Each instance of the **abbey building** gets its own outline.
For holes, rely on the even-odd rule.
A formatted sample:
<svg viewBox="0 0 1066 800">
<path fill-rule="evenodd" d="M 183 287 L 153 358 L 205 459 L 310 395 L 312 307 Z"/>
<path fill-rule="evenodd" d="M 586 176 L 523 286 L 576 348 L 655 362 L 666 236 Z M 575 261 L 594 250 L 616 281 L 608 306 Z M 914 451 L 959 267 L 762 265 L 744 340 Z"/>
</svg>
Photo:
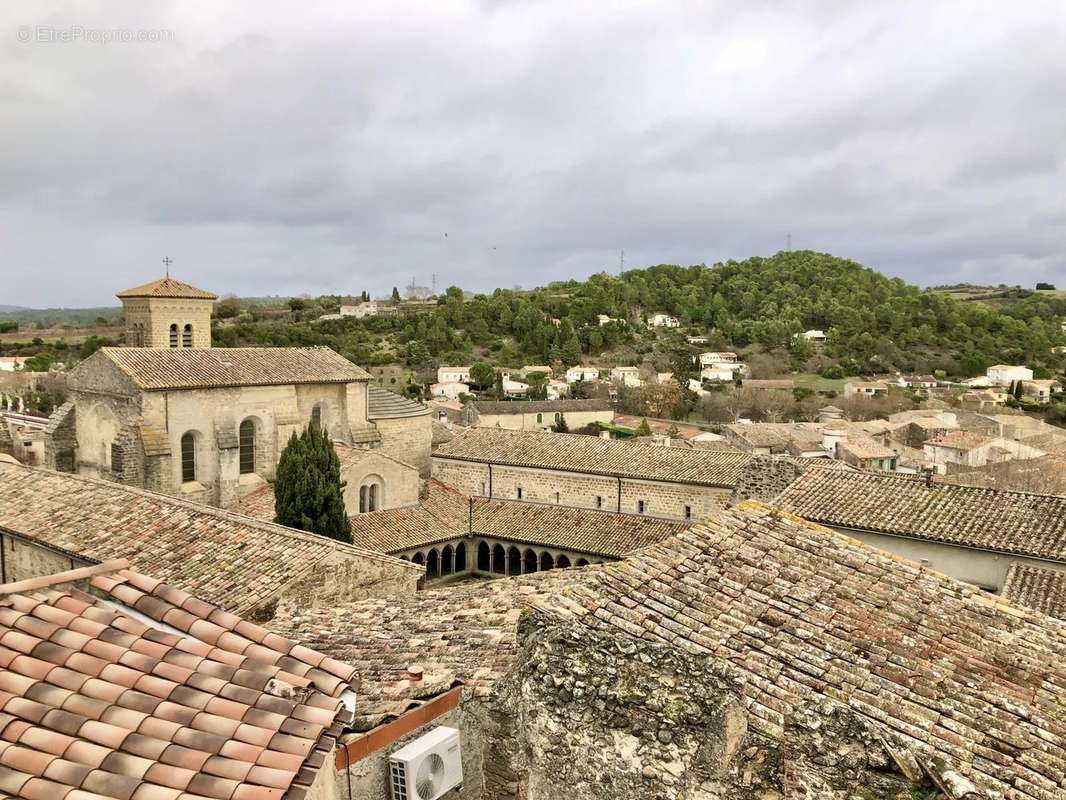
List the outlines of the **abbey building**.
<svg viewBox="0 0 1066 800">
<path fill-rule="evenodd" d="M 70 399 L 52 415 L 45 435 L 46 465 L 53 469 L 97 477 L 226 508 L 273 478 L 280 454 L 290 436 L 315 421 L 337 442 L 359 449 L 374 449 L 402 460 L 410 472 L 428 472 L 431 435 L 429 411 L 424 405 L 376 390 L 369 396 L 370 374 L 328 348 L 210 348 L 210 318 L 215 295 L 168 277 L 118 294 L 126 312 L 126 347 L 102 349 L 70 371 L 68 382 Z M 389 481 L 377 473 L 363 475 L 376 461 L 352 459 L 352 473 L 344 476 L 355 497 L 365 485 L 363 511 L 391 507 Z"/>
</svg>

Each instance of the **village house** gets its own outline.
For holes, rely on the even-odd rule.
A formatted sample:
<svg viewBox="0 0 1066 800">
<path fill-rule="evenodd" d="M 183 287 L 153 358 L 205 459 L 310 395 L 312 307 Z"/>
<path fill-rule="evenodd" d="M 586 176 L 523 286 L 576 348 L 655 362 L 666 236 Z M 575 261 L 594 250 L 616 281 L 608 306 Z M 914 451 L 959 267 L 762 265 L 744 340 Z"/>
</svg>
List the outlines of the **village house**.
<svg viewBox="0 0 1066 800">
<path fill-rule="evenodd" d="M 686 338 L 687 343 L 694 345 L 706 344 L 710 341 L 710 337 L 706 335 L 687 335 Z"/>
<path fill-rule="evenodd" d="M 792 393 L 796 387 L 795 381 L 791 379 L 745 379 L 743 382 L 743 388 L 759 391 Z"/>
<path fill-rule="evenodd" d="M 952 485 L 929 477 L 876 471 L 807 469 L 773 501 L 785 510 L 942 573 L 995 592 L 1003 588 L 1010 565 L 1019 563 L 1060 572 L 1066 571 L 1066 547 L 1061 532 L 1066 519 L 1066 497 Z"/>
<path fill-rule="evenodd" d="M 1017 381 L 1027 381 L 1033 379 L 1033 371 L 1027 367 L 1016 365 L 1006 365 L 1000 364 L 988 368 L 986 372 L 986 376 L 989 382 L 993 385 L 1006 387 Z"/>
<path fill-rule="evenodd" d="M 681 520 L 701 519 L 726 505 L 752 459 L 744 453 L 652 447 L 632 442 L 577 435 L 503 430 L 496 428 L 472 428 L 439 447 L 433 454 L 433 477 L 469 495 L 547 503 Z"/>
<path fill-rule="evenodd" d="M 888 385 L 882 381 L 868 381 L 850 380 L 845 382 L 844 387 L 844 398 L 851 398 L 859 397 L 864 398 L 885 397 L 888 393 Z"/>
<path fill-rule="evenodd" d="M 590 382 L 599 380 L 600 372 L 599 368 L 586 366 L 575 366 L 567 369 L 565 375 L 566 383 L 574 383 L 580 381 Z"/>
<path fill-rule="evenodd" d="M 931 375 L 899 375 L 896 380 L 896 384 L 903 388 L 928 389 L 936 388 L 939 384 L 938 379 Z"/>
<path fill-rule="evenodd" d="M 1058 380 L 1042 379 L 1031 379 L 1021 381 L 1021 392 L 1024 397 L 1028 397 L 1040 404 L 1047 404 L 1057 395 L 1062 393 L 1062 385 Z"/>
<path fill-rule="evenodd" d="M 818 345 L 822 345 L 826 343 L 828 337 L 824 331 L 816 329 L 812 329 L 796 335 L 801 336 L 813 344 Z"/>
<path fill-rule="evenodd" d="M 545 431 L 564 418 L 569 430 L 577 430 L 599 422 L 610 423 L 613 416 L 611 405 L 606 399 L 567 399 L 561 400 L 527 401 L 493 401 L 477 400 L 467 403 L 459 419 L 460 424 L 470 427 Z"/>
<path fill-rule="evenodd" d="M 836 443 L 834 457 L 849 465 L 861 470 L 874 470 L 891 472 L 896 470 L 898 457 L 895 451 L 877 441 L 869 435 L 855 434 L 850 434 Z"/>
<path fill-rule="evenodd" d="M 598 314 L 597 319 L 598 325 L 601 327 L 610 323 L 615 322 L 613 323 L 625 324 L 625 319 L 614 318 L 604 314 Z"/>
<path fill-rule="evenodd" d="M 509 397 L 524 397 L 528 394 L 529 388 L 529 383 L 502 377 L 502 387 L 505 395 Z"/>
<path fill-rule="evenodd" d="M 700 367 L 705 367 L 720 364 L 732 365 L 740 363 L 735 352 L 727 351 L 710 351 L 699 354 L 696 360 Z"/>
<path fill-rule="evenodd" d="M 0 582 L 17 581 L 119 557 L 128 558 L 135 569 L 146 571 L 229 612 L 266 620 L 281 598 L 291 597 L 304 604 L 333 603 L 344 597 L 354 599 L 413 591 L 422 574 L 403 561 L 335 540 L 224 510 L 107 481 L 15 465 L 0 464 L 0 543 L 4 557 L 0 562 Z"/>
<path fill-rule="evenodd" d="M 638 367 L 634 366 L 619 366 L 613 368 L 610 373 L 611 381 L 617 384 L 628 387 L 640 387 L 644 382 L 640 375 L 640 371 Z"/>
<path fill-rule="evenodd" d="M 14 371 L 23 369 L 25 364 L 29 359 L 29 357 L 5 356 L 0 358 L 0 371 Z"/>
<path fill-rule="evenodd" d="M 549 378 L 554 375 L 554 371 L 551 366 L 545 365 L 527 365 L 522 367 L 521 372 L 522 375 L 527 377 L 533 373 L 540 373 Z"/>
<path fill-rule="evenodd" d="M 548 400 L 558 400 L 564 398 L 570 394 L 570 385 L 566 381 L 553 379 L 546 382 L 545 387 L 546 396 Z"/>
<path fill-rule="evenodd" d="M 700 380 L 705 382 L 716 383 L 732 382 L 736 374 L 736 367 L 733 365 L 713 365 L 702 368 L 700 372 Z"/>
<path fill-rule="evenodd" d="M 379 315 L 379 305 L 377 301 L 373 300 L 369 300 L 352 305 L 341 305 L 339 309 L 339 314 L 343 317 L 353 317 L 358 319 L 375 316 Z"/>
<path fill-rule="evenodd" d="M 662 313 L 658 313 L 648 317 L 648 323 L 649 327 L 676 328 L 680 326 L 680 322 L 676 317 Z"/>
<path fill-rule="evenodd" d="M 470 384 L 456 381 L 430 384 L 430 392 L 433 398 L 447 398 L 455 400 L 459 399 L 461 395 L 469 395 L 471 392 Z"/>
<path fill-rule="evenodd" d="M 442 384 L 459 382 L 469 384 L 471 381 L 470 370 L 470 366 L 440 366 L 437 371 L 437 382 Z"/>
<path fill-rule="evenodd" d="M 1043 451 L 1025 444 L 1017 440 L 965 430 L 955 430 L 928 440 L 922 445 L 926 457 L 941 473 L 948 469 L 948 465 L 960 465 L 966 467 L 977 467 L 1018 458 L 1026 459 L 1039 457 L 1045 455 Z"/>
</svg>

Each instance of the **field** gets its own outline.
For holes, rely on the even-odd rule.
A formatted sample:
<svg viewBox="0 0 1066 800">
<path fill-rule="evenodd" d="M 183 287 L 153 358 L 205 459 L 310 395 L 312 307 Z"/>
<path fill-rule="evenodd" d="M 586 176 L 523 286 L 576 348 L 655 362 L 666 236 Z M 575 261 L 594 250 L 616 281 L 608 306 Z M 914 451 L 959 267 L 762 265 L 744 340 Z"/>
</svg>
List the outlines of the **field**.
<svg viewBox="0 0 1066 800">
<path fill-rule="evenodd" d="M 815 373 L 803 373 L 791 376 L 794 381 L 797 388 L 805 388 L 810 389 L 816 392 L 825 392 L 834 391 L 839 394 L 843 393 L 844 379 L 827 379 Z"/>
</svg>

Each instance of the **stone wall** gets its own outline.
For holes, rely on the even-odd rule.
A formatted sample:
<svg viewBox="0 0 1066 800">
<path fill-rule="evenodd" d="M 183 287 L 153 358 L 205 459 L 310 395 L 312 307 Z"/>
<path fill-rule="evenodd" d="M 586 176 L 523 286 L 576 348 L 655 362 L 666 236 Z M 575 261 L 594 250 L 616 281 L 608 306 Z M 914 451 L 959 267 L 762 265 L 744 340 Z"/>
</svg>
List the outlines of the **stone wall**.
<svg viewBox="0 0 1066 800">
<path fill-rule="evenodd" d="M 379 483 L 378 502 L 377 511 L 415 505 L 419 503 L 421 483 L 418 472 L 413 466 L 396 460 L 377 451 L 372 451 L 346 469 L 342 469 L 341 479 L 346 483 L 343 492 L 345 508 L 349 515 L 360 514 L 360 488 L 368 482 Z"/>
<path fill-rule="evenodd" d="M 386 454 L 415 466 L 423 476 L 429 476 L 432 437 L 431 414 L 427 413 L 418 416 L 389 419 L 376 419 L 374 423 L 381 435 L 381 450 Z"/>
<path fill-rule="evenodd" d="M 0 546 L 3 552 L 0 561 L 0 583 L 10 583 L 53 574 L 88 565 L 90 562 L 18 537 L 5 532 L 0 532 Z"/>
<path fill-rule="evenodd" d="M 69 400 L 51 414 L 44 438 L 44 466 L 49 469 L 65 472 L 75 472 L 76 424 L 76 412 L 74 402 Z"/>
<path fill-rule="evenodd" d="M 733 505 L 747 499 L 753 499 L 766 502 L 772 501 L 803 472 L 804 466 L 801 460 L 783 456 L 762 456 L 753 458 L 745 467 L 732 494 L 729 505 Z"/>
<path fill-rule="evenodd" d="M 163 349 L 171 347 L 170 326 L 177 325 L 177 343 L 179 347 L 183 346 L 183 333 L 186 323 L 192 326 L 192 348 L 209 348 L 211 344 L 211 315 L 214 301 L 207 299 L 182 298 L 130 298 L 122 300 L 126 323 L 125 342 L 126 346 L 139 346 Z"/>
<path fill-rule="evenodd" d="M 608 510 L 638 515 L 640 501 L 644 501 L 644 515 L 679 520 L 705 518 L 724 508 L 730 499 L 731 489 L 678 483 L 629 479 L 545 469 L 492 465 L 491 469 L 485 464 L 455 460 L 433 456 L 433 477 L 471 495 L 488 496 L 490 482 L 492 497 L 558 504 L 579 508 Z M 686 505 L 692 516 L 686 516 Z M 619 509 L 619 489 L 621 489 L 621 501 Z"/>
<path fill-rule="evenodd" d="M 544 412 L 540 414 L 534 413 L 477 414 L 475 427 L 496 427 L 509 430 L 547 430 L 555 421 L 555 412 Z M 572 431 L 599 422 L 610 423 L 613 419 L 613 409 L 608 408 L 596 411 L 577 411 L 561 412 L 566 421 L 568 428 Z"/>
</svg>

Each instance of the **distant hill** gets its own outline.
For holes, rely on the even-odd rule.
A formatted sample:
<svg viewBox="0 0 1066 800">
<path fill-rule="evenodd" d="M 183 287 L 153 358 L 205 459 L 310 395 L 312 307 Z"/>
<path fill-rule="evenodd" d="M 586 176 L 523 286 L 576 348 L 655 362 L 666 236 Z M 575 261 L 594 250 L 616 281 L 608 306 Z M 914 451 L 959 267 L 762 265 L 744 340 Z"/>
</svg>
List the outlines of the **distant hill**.
<svg viewBox="0 0 1066 800">
<path fill-rule="evenodd" d="M 31 310 L 24 307 L 16 306 L 12 305 L 0 304 L 0 312 L 11 312 L 26 311 Z"/>
</svg>

